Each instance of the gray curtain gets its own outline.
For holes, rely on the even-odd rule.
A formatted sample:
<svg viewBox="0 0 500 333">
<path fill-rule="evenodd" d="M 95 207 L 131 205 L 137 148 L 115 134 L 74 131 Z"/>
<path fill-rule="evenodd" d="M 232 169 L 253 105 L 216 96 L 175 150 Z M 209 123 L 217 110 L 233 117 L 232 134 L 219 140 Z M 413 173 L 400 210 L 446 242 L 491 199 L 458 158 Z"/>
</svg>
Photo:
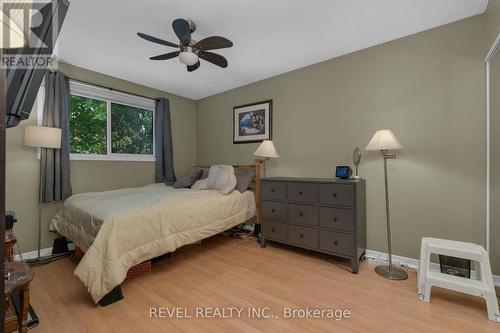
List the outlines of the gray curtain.
<svg viewBox="0 0 500 333">
<path fill-rule="evenodd" d="M 155 142 L 156 146 L 155 151 L 156 162 L 155 169 L 155 182 L 163 182 L 168 185 L 172 184 L 176 180 L 173 163 L 173 152 L 172 137 L 171 124 L 169 100 L 165 98 L 156 98 L 155 113 Z"/>
<path fill-rule="evenodd" d="M 45 97 L 42 126 L 61 128 L 62 132 L 62 136 L 61 149 L 41 148 L 40 188 L 40 202 L 62 201 L 68 198 L 72 193 L 70 181 L 69 148 L 69 121 L 70 101 L 69 80 L 65 75 L 59 72 L 47 72 L 45 79 Z"/>
</svg>

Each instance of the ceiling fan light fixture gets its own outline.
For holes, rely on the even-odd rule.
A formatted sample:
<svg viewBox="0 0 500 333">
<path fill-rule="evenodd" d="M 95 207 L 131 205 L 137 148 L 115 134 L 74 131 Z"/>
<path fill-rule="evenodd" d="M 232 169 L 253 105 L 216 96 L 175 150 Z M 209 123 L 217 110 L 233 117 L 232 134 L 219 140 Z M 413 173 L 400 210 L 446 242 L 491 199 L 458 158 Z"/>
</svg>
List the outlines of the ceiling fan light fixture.
<svg viewBox="0 0 500 333">
<path fill-rule="evenodd" d="M 178 58 L 179 62 L 187 66 L 187 71 L 192 72 L 200 67 L 200 58 L 221 68 L 226 68 L 229 62 L 222 55 L 208 51 L 219 49 L 228 48 L 233 46 L 232 42 L 226 38 L 219 36 L 210 36 L 198 41 L 194 40 L 191 35 L 195 31 L 196 26 L 191 20 L 179 18 L 172 21 L 172 27 L 179 40 L 179 43 L 170 42 L 138 31 L 137 36 L 150 42 L 178 49 L 177 51 L 161 54 L 148 58 L 155 61 Z"/>
<path fill-rule="evenodd" d="M 199 59 L 197 54 L 193 52 L 189 49 L 185 50 L 184 50 L 179 54 L 179 58 L 182 63 L 188 66 L 192 66 L 198 63 Z"/>
</svg>

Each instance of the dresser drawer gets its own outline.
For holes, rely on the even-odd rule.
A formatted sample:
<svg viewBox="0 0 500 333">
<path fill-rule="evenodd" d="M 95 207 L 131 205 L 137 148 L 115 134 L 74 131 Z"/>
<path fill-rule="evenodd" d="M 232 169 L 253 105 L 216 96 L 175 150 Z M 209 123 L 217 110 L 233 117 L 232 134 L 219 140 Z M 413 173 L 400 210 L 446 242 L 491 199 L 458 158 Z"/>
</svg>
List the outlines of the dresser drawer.
<svg viewBox="0 0 500 333">
<path fill-rule="evenodd" d="M 348 256 L 355 256 L 354 242 L 354 238 L 353 234 L 350 234 L 338 232 L 323 230 L 319 231 L 320 242 L 319 246 L 321 250 L 322 250 Z"/>
<path fill-rule="evenodd" d="M 286 196 L 286 183 L 282 182 L 262 182 L 261 187 L 262 198 L 264 199 L 268 199 L 285 200 Z"/>
<path fill-rule="evenodd" d="M 336 208 L 324 207 L 320 207 L 319 219 L 321 227 L 332 228 L 348 231 L 354 231 L 354 211 L 352 210 Z"/>
<path fill-rule="evenodd" d="M 294 223 L 312 225 L 318 225 L 318 207 L 316 206 L 297 204 L 288 204 L 288 212 L 289 222 Z"/>
<path fill-rule="evenodd" d="M 296 183 L 290 182 L 292 183 L 288 183 L 288 200 L 292 201 L 307 202 L 313 203 L 317 202 L 317 185 L 313 183 Z"/>
<path fill-rule="evenodd" d="M 264 237 L 280 241 L 288 241 L 288 224 L 279 222 L 270 221 L 264 220 L 262 226 L 262 231 L 264 235 Z"/>
<path fill-rule="evenodd" d="M 287 203 L 268 201 L 263 201 L 262 206 L 263 218 L 267 219 L 282 220 L 287 220 Z"/>
<path fill-rule="evenodd" d="M 289 242 L 294 244 L 311 248 L 317 248 L 318 246 L 317 233 L 317 229 L 315 228 L 306 227 L 294 225 L 289 225 Z"/>
<path fill-rule="evenodd" d="M 352 207 L 354 206 L 354 188 L 352 185 L 338 184 L 319 184 L 319 195 L 320 203 L 324 204 L 328 204 L 341 206 Z"/>
</svg>

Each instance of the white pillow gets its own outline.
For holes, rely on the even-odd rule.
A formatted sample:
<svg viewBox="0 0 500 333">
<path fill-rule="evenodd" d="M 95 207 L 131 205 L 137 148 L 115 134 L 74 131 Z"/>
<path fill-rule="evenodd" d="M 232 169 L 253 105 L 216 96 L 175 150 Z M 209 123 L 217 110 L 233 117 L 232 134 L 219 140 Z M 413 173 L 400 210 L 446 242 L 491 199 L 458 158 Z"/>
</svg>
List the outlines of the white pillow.
<svg viewBox="0 0 500 333">
<path fill-rule="evenodd" d="M 236 177 L 234 173 L 234 167 L 227 165 L 212 165 L 209 171 L 209 176 L 205 179 L 199 180 L 190 188 L 197 190 L 218 190 L 220 193 L 225 195 L 231 193 L 235 188 L 237 181 Z"/>
<path fill-rule="evenodd" d="M 191 189 L 196 190 L 207 190 L 208 188 L 208 178 L 207 178 L 196 181 L 191 187 Z"/>
</svg>

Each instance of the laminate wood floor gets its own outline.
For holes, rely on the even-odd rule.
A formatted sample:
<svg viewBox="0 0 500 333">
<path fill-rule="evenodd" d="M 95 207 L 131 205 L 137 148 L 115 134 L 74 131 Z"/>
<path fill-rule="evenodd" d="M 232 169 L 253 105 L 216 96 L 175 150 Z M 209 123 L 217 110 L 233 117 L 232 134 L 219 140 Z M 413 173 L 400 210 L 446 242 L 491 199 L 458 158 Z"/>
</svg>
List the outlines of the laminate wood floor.
<svg viewBox="0 0 500 333">
<path fill-rule="evenodd" d="M 410 270 L 408 281 L 390 281 L 375 275 L 373 264 L 362 262 L 358 276 L 347 271 L 349 263 L 285 246 L 273 244 L 262 250 L 253 239 L 238 240 L 224 237 L 216 237 L 205 241 L 200 245 L 190 245 L 179 250 L 170 258 L 153 264 L 152 272 L 123 284 L 124 300 L 106 307 L 95 306 L 85 288 L 73 274 L 75 264 L 69 257 L 35 269 L 31 290 L 32 305 L 40 319 L 40 325 L 30 331 L 34 333 L 51 332 L 276 332 L 500 332 L 500 324 L 487 320 L 485 303 L 481 299 L 434 288 L 430 304 L 420 302 L 416 295 L 416 272 Z M 186 308 L 187 314 L 195 317 L 196 308 L 209 307 L 244 308 L 240 317 L 211 319 L 207 318 L 150 318 L 150 310 L 152 308 Z M 318 309 L 348 309 L 351 313 L 348 319 L 314 319 L 284 318 L 283 308 L 302 309 L 307 307 Z M 249 318 L 246 310 L 253 307 L 271 308 L 263 312 L 277 317 L 269 318 Z"/>
</svg>

